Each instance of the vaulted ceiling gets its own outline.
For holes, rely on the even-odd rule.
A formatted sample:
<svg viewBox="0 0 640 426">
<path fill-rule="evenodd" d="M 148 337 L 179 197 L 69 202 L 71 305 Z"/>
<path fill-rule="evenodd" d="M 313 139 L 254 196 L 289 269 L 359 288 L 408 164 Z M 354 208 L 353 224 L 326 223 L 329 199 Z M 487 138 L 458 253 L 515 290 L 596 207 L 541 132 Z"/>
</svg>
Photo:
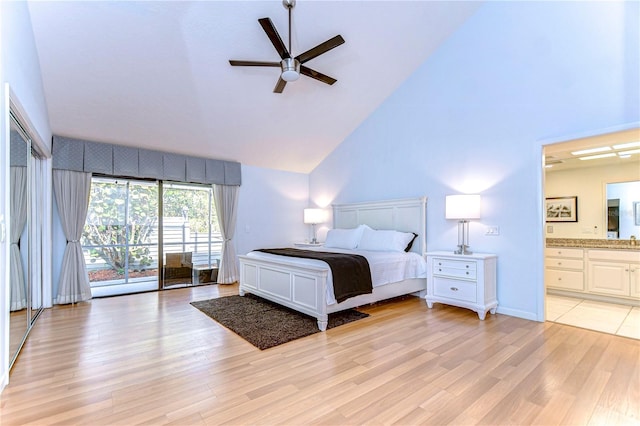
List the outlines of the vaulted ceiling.
<svg viewBox="0 0 640 426">
<path fill-rule="evenodd" d="M 306 173 L 312 170 L 429 57 L 479 7 L 482 2 L 432 1 L 326 1 L 298 0 L 292 14 L 292 52 L 295 56 L 340 33 L 347 42 L 305 64 L 338 80 L 332 87 L 305 76 L 287 85 L 282 94 L 273 93 L 280 68 L 230 67 L 228 59 L 276 61 L 280 58 L 257 20 L 269 16 L 284 41 L 288 39 L 288 13 L 280 0 L 236 1 L 70 1 L 31 2 L 29 6 L 42 75 L 51 128 L 58 135 L 241 162 L 248 165 Z"/>
</svg>

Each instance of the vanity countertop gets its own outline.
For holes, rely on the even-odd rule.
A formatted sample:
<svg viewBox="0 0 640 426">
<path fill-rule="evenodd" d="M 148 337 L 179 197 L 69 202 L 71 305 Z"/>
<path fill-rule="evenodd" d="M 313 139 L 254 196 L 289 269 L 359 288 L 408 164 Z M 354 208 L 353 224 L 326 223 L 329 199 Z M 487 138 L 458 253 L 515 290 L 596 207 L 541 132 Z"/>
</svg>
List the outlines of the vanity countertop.
<svg viewBox="0 0 640 426">
<path fill-rule="evenodd" d="M 581 239 L 559 238 L 546 238 L 546 247 L 565 247 L 588 248 L 602 249 L 623 250 L 636 250 L 640 251 L 640 241 L 636 241 L 635 245 L 631 245 L 631 240 L 594 239 Z"/>
</svg>

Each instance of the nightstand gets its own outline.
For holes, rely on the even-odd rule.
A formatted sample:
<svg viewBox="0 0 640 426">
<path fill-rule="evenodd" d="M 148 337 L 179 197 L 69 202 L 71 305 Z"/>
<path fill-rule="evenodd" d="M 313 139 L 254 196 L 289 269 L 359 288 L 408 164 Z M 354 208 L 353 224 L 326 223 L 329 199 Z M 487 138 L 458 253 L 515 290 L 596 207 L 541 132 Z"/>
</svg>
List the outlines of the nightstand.
<svg viewBox="0 0 640 426">
<path fill-rule="evenodd" d="M 295 245 L 294 246 L 298 248 L 307 248 L 320 247 L 324 244 L 322 243 L 313 243 L 297 242 L 293 244 Z"/>
<path fill-rule="evenodd" d="M 444 252 L 426 252 L 427 264 L 427 292 L 426 301 L 429 308 L 436 302 L 466 308 L 477 312 L 480 320 L 484 320 L 487 312 L 495 314 L 498 303 L 496 296 L 496 276 L 497 256 L 493 254 L 477 253 L 466 255 L 460 255 Z"/>
</svg>

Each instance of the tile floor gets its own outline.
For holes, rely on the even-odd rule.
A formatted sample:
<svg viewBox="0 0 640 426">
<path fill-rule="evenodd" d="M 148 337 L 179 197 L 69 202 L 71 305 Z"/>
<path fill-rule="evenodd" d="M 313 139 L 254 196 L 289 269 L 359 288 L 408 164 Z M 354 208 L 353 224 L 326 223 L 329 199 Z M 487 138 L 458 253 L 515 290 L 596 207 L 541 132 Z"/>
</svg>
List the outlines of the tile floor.
<svg viewBox="0 0 640 426">
<path fill-rule="evenodd" d="M 548 294 L 546 298 L 546 308 L 547 320 L 555 322 L 636 339 L 640 339 L 640 307 L 635 307 L 594 301 Z"/>
</svg>

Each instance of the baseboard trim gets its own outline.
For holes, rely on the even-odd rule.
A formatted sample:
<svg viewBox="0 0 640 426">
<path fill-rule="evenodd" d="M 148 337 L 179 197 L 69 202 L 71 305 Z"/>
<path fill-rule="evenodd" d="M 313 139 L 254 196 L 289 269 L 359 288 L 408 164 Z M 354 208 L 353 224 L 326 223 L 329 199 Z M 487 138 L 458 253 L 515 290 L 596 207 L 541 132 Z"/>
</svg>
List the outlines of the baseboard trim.
<svg viewBox="0 0 640 426">
<path fill-rule="evenodd" d="M 535 313 L 514 309 L 510 308 L 506 308 L 502 306 L 498 305 L 497 313 L 529 320 L 542 322 L 545 320 L 538 320 L 538 319 Z"/>
<path fill-rule="evenodd" d="M 557 289 L 547 288 L 547 294 L 553 295 L 570 297 L 575 298 L 596 301 L 610 303 L 629 306 L 638 307 L 640 306 L 640 300 L 636 300 L 619 298 L 613 296 L 599 295 L 588 293 L 572 292 L 572 291 Z"/>
<path fill-rule="evenodd" d="M 4 389 L 8 384 L 8 372 L 4 372 L 4 373 L 0 379 L 0 395 Z"/>
</svg>

